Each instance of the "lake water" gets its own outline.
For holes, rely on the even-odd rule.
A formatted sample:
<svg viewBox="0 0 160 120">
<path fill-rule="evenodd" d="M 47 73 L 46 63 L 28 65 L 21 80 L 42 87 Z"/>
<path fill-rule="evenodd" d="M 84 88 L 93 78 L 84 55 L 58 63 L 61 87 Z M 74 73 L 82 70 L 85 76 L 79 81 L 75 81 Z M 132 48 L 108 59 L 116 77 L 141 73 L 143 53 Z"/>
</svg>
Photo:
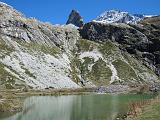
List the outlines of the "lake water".
<svg viewBox="0 0 160 120">
<path fill-rule="evenodd" d="M 131 94 L 121 95 L 112 95 L 92 94 L 90 95 L 79 95 L 59 96 L 37 96 L 26 98 L 24 102 L 23 111 L 14 115 L 9 117 L 3 118 L 2 119 L 0 115 L 0 120 L 114 120 L 117 116 L 125 114 L 128 110 L 128 104 L 132 102 L 137 101 L 149 99 L 153 98 L 155 96 L 146 94 L 144 95 L 135 95 Z"/>
</svg>

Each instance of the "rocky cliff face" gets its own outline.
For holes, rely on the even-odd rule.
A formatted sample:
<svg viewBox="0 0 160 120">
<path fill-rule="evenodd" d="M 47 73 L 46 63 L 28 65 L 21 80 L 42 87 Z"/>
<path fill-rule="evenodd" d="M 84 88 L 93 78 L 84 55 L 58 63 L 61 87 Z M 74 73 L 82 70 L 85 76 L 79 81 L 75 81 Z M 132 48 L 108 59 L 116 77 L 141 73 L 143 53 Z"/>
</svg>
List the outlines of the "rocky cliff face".
<svg viewBox="0 0 160 120">
<path fill-rule="evenodd" d="M 88 23 L 79 31 L 70 25 L 57 26 L 46 23 L 43 23 L 35 19 L 31 19 L 27 18 L 7 4 L 0 4 L 0 88 L 3 89 L 22 88 L 27 87 L 35 89 L 54 88 L 74 88 L 100 86 L 104 86 L 114 84 L 131 85 L 131 86 L 143 84 L 154 84 L 159 82 L 159 45 L 159 23 L 156 19 L 156 26 L 154 20 L 145 20 L 140 24 L 136 25 L 116 24 L 105 24 L 93 22 Z"/>
<path fill-rule="evenodd" d="M 69 16 L 68 20 L 66 24 L 72 24 L 78 27 L 82 27 L 84 24 L 83 19 L 79 13 L 78 11 L 74 10 L 72 10 Z"/>
</svg>

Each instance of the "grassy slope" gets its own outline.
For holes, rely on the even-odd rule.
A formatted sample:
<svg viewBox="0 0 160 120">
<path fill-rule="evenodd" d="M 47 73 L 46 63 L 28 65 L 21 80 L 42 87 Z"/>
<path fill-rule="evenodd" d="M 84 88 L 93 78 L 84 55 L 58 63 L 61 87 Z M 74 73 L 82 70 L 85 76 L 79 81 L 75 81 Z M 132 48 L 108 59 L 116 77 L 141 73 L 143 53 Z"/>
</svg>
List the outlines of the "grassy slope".
<svg viewBox="0 0 160 120">
<path fill-rule="evenodd" d="M 153 76 L 156 76 L 155 73 L 143 65 L 136 59 L 125 52 L 124 53 L 120 51 L 117 44 L 108 41 L 104 43 L 96 43 L 96 42 L 83 39 L 82 39 L 77 42 L 78 52 L 77 56 L 73 59 L 76 59 L 72 62 L 72 66 L 74 64 L 73 75 L 77 82 L 78 78 L 76 75 L 77 74 L 81 74 L 82 77 L 86 80 L 91 80 L 94 84 L 99 85 L 108 85 L 111 77 L 112 75 L 110 68 L 108 68 L 105 62 L 105 61 L 99 59 L 98 61 L 94 62 L 94 59 L 87 57 L 83 58 L 84 62 L 82 62 L 79 58 L 79 54 L 83 53 L 84 52 L 90 52 L 94 50 L 97 50 L 103 55 L 104 59 L 109 60 L 111 60 L 118 73 L 118 77 L 123 81 L 123 84 L 129 84 L 144 83 L 149 78 Z M 89 65 L 93 65 L 91 71 L 88 70 L 88 66 L 91 66 Z M 142 75 L 145 73 L 149 74 L 147 75 L 149 76 Z M 77 67 L 79 71 L 75 71 Z M 115 81 L 116 84 L 119 81 Z M 141 75 L 138 74 L 140 73 Z M 76 64 L 76 68 L 75 66 Z"/>
<path fill-rule="evenodd" d="M 141 114 L 137 117 L 133 119 L 128 119 L 131 120 L 159 120 L 160 118 L 160 102 L 156 103 L 158 102 L 154 103 L 151 105 L 146 106 L 143 111 L 142 114 Z"/>
<path fill-rule="evenodd" d="M 73 59 L 75 59 L 73 63 L 71 64 L 75 64 L 77 69 L 80 71 L 78 72 L 76 72 L 75 69 L 73 70 L 74 72 L 75 73 L 79 73 L 85 81 L 86 80 L 92 81 L 93 84 L 94 82 L 94 84 L 99 86 L 100 85 L 108 85 L 112 74 L 111 71 L 104 61 L 101 59 L 97 60 L 99 61 L 94 61 L 94 59 L 89 57 L 85 57 L 83 58 L 84 62 L 83 62 L 80 60 L 78 55 Z M 98 43 L 91 41 L 83 39 L 82 39 L 77 42 L 78 52 L 79 54 L 85 52 L 90 52 L 94 50 L 99 50 L 101 47 L 102 46 Z M 92 69 L 90 70 L 87 68 L 90 66 L 92 65 Z M 75 77 L 75 74 L 74 74 L 74 78 L 76 78 L 78 77 Z M 107 47 L 107 49 L 111 49 L 109 48 Z M 102 48 L 101 51 L 103 51 Z"/>
</svg>

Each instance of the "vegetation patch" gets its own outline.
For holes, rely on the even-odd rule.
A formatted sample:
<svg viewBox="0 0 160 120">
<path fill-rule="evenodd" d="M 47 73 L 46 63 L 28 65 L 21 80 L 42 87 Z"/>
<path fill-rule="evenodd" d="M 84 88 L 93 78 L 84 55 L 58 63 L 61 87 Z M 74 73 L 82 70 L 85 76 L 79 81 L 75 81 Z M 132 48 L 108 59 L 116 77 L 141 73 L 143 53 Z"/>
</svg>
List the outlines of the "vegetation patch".
<svg viewBox="0 0 160 120">
<path fill-rule="evenodd" d="M 0 63 L 0 85 L 4 85 L 6 89 L 13 89 L 14 87 L 15 81 L 17 78 L 9 73 L 9 72 L 4 69 L 5 66 L 4 65 Z"/>
<path fill-rule="evenodd" d="M 118 47 L 113 43 L 110 41 L 108 41 L 104 43 L 99 45 L 99 49 L 101 53 L 105 56 L 108 56 L 115 53 L 119 51 Z"/>
<path fill-rule="evenodd" d="M 77 57 L 73 57 L 75 58 L 71 61 L 70 67 L 71 65 L 71 73 L 70 71 L 72 79 L 72 80 L 78 84 L 79 81 L 80 83 L 80 78 L 77 76 L 81 74 L 80 73 L 78 67 L 81 63 L 81 62 Z"/>
<path fill-rule="evenodd" d="M 81 67 L 78 69 L 80 69 L 82 77 L 83 76 L 85 76 L 88 72 L 89 74 L 89 68 L 88 70 L 89 65 L 93 64 L 94 63 L 94 59 L 89 57 L 85 57 L 83 58 L 84 62 L 82 63 L 81 63 L 79 67 Z"/>
<path fill-rule="evenodd" d="M 91 51 L 96 48 L 97 48 L 99 44 L 92 41 L 91 41 L 84 39 L 80 39 L 79 41 L 78 39 L 76 46 L 77 44 L 78 49 L 78 53 L 79 52 Z"/>
<path fill-rule="evenodd" d="M 135 105 L 134 106 L 134 114 L 129 116 L 128 116 L 127 120 L 158 120 L 160 117 L 160 99 L 158 98 L 157 98 L 150 100 L 142 103 L 142 105 L 137 104 Z"/>
<path fill-rule="evenodd" d="M 142 63 L 131 56 L 130 56 L 126 53 L 125 53 L 123 54 L 125 58 L 128 62 L 134 69 L 136 72 L 137 70 L 138 75 L 142 73 L 148 73 L 148 75 L 158 76 L 153 72 L 155 71 L 153 71 L 142 64 Z M 145 80 L 139 76 L 139 79 L 142 81 L 140 82 L 145 82 Z M 148 79 L 147 77 L 146 80 Z"/>
<path fill-rule="evenodd" d="M 112 72 L 109 67 L 107 67 L 106 63 L 101 59 L 99 59 L 99 60 L 95 62 L 96 63 L 92 66 L 92 70 L 85 76 L 89 79 L 87 80 L 92 80 L 93 83 L 99 86 L 101 86 L 108 85 L 110 80 L 111 80 Z"/>
<path fill-rule="evenodd" d="M 36 79 L 36 75 L 35 77 L 34 74 L 29 71 L 29 70 L 23 67 L 21 68 L 24 69 L 26 74 L 30 77 L 34 78 L 35 79 Z"/>
<path fill-rule="evenodd" d="M 137 80 L 138 82 L 139 79 L 136 74 L 134 70 L 125 62 L 121 60 L 115 60 L 112 64 L 114 65 L 117 71 L 118 75 L 120 79 L 126 82 L 131 82 L 129 81 Z"/>
<path fill-rule="evenodd" d="M 14 48 L 6 44 L 5 41 L 4 41 L 0 39 L 0 46 L 1 56 L 2 54 L 1 58 L 4 58 L 6 54 L 7 55 L 11 55 L 9 54 L 14 51 Z"/>
<path fill-rule="evenodd" d="M 18 40 L 18 43 L 26 48 L 28 48 L 26 49 L 32 51 L 30 52 L 38 51 L 42 52 L 46 54 L 50 54 L 51 55 L 56 56 L 56 54 L 60 54 L 61 52 L 60 48 L 59 48 L 55 46 L 49 46 L 44 44 L 40 44 L 32 42 L 31 43 L 21 42 L 23 41 L 19 42 Z"/>
<path fill-rule="evenodd" d="M 17 98 L 14 94 L 10 93 L 2 93 L 1 97 L 2 95 L 2 100 L 0 100 L 0 114 L 4 112 L 11 113 L 18 112 L 22 110 L 22 104 L 23 106 L 22 102 L 23 101 L 19 99 L 21 98 Z"/>
</svg>

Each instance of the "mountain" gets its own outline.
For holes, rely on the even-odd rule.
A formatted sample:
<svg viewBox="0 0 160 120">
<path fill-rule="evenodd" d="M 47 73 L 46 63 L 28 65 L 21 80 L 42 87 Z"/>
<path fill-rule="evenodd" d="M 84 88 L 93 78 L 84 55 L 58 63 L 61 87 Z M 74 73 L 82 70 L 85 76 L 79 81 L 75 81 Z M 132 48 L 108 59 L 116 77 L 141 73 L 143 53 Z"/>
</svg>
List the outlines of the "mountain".
<svg viewBox="0 0 160 120">
<path fill-rule="evenodd" d="M 160 17 L 156 17 L 148 18 L 143 20 L 138 24 L 132 24 L 116 23 L 108 24 L 96 22 L 90 22 L 85 24 L 83 28 L 80 32 L 82 37 L 83 38 L 103 44 L 103 45 L 107 43 L 106 49 L 108 49 L 104 52 L 108 57 L 112 58 L 108 58 L 114 66 L 116 66 L 117 73 L 119 77 L 120 80 L 124 80 L 123 82 L 142 82 L 151 82 L 151 83 L 157 79 L 159 82 L 160 70 L 159 64 L 160 54 L 160 35 L 159 37 L 160 29 Z M 116 44 L 119 50 L 117 51 L 120 52 L 116 54 L 116 50 L 114 50 L 114 47 L 108 44 L 108 42 L 110 42 Z M 153 72 L 158 76 L 156 77 L 154 77 L 156 76 L 150 73 L 154 73 Z M 133 73 L 130 71 L 134 71 Z M 135 78 L 133 77 L 138 76 Z"/>
<path fill-rule="evenodd" d="M 78 27 L 82 27 L 84 24 L 83 19 L 79 13 L 78 11 L 74 10 L 72 10 L 70 14 L 66 24 L 72 24 Z"/>
<path fill-rule="evenodd" d="M 141 20 L 142 20 L 147 17 L 152 17 L 151 15 L 149 16 L 144 15 L 140 14 L 132 14 L 134 15 L 127 13 L 129 12 L 124 12 L 117 10 L 109 10 L 111 11 L 106 11 L 96 18 L 94 21 L 98 22 L 109 23 L 130 23 L 135 24 Z"/>
<path fill-rule="evenodd" d="M 0 89 L 22 89 L 26 88 L 33 89 L 46 89 L 50 88 L 54 89 L 71 88 L 96 87 L 114 85 L 122 85 L 122 87 L 113 87 L 116 88 L 123 88 L 123 86 L 135 87 L 141 85 L 157 86 L 159 82 L 160 69 L 159 65 L 160 51 L 160 36 L 159 17 L 147 19 L 136 25 L 129 25 L 122 23 L 102 24 L 104 23 L 92 22 L 86 23 L 82 28 L 78 29 L 69 24 L 70 25 L 53 25 L 48 23 L 44 23 L 32 18 L 27 18 L 21 13 L 16 10 L 12 7 L 8 5 L 0 3 Z"/>
</svg>

